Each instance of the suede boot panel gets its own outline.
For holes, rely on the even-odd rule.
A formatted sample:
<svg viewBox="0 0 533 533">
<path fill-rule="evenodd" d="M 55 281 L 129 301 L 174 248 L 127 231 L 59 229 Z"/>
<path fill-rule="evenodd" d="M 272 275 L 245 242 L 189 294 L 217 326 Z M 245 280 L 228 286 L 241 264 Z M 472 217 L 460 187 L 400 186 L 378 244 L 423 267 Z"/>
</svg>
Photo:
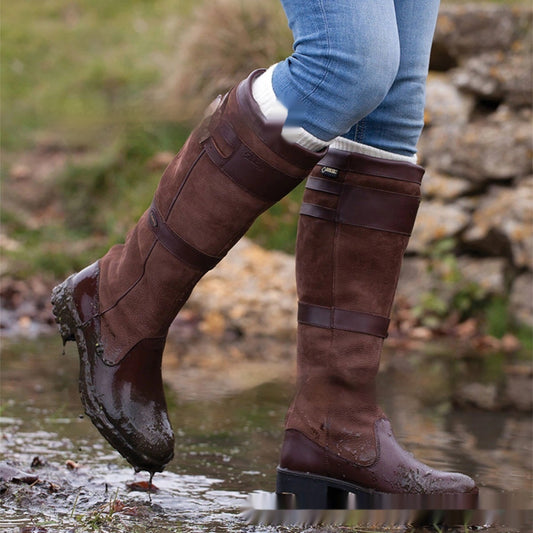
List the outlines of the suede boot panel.
<svg viewBox="0 0 533 533">
<path fill-rule="evenodd" d="M 399 273 L 398 263 L 402 264 L 401 259 L 408 241 L 408 237 L 401 235 L 345 225 L 339 225 L 337 232 L 337 259 L 335 273 L 335 284 L 337 288 L 333 305 L 338 308 L 364 312 L 388 317 L 391 309 Z"/>
<path fill-rule="evenodd" d="M 360 465 L 372 464 L 376 458 L 376 452 L 373 428 L 374 421 L 383 415 L 377 404 L 375 389 L 375 378 L 377 371 L 375 342 L 382 340 L 362 335 L 354 337 L 354 333 L 299 325 L 298 343 L 301 347 L 298 354 L 298 366 L 299 370 L 297 390 L 286 420 L 286 429 L 295 429 L 306 435 L 326 450 Z M 364 356 L 354 358 L 352 354 L 356 351 Z M 356 388 L 358 395 L 353 395 Z"/>
<path fill-rule="evenodd" d="M 199 128 L 193 131 L 179 152 L 174 158 L 165 170 L 159 183 L 154 197 L 158 208 L 164 219 L 167 220 L 176 198 L 181 192 L 182 187 L 189 178 L 195 167 L 197 161 L 203 154 L 203 149 L 200 143 L 202 136 L 202 130 L 206 129 L 202 122 Z"/>
<path fill-rule="evenodd" d="M 313 407 L 328 406 L 329 400 L 324 394 L 329 392 L 322 387 L 316 388 L 316 377 L 327 373 L 329 355 L 332 339 L 332 330 L 298 325 L 298 341 L 297 364 L 298 372 L 296 393 L 286 418 L 286 427 L 298 429 L 323 446 L 327 446 L 327 434 L 319 428 L 326 415 L 325 413 L 318 414 Z M 333 265 L 335 227 L 330 222 L 299 216 L 296 249 L 297 264 L 296 276 L 298 300 L 308 303 L 327 306 L 332 301 L 334 272 Z M 306 188 L 303 198 L 304 202 L 316 203 L 329 208 L 336 208 L 338 201 L 337 196 L 318 193 Z M 317 175 L 316 167 L 311 176 Z"/>
<path fill-rule="evenodd" d="M 297 254 L 301 254 L 301 257 L 305 258 L 305 266 L 296 272 L 299 301 L 317 305 L 327 305 L 331 300 L 331 285 L 333 277 L 333 273 L 330 260 L 327 266 L 322 267 L 325 257 L 333 257 L 333 239 L 326 240 L 322 238 L 335 231 L 331 223 L 324 221 L 312 221 L 305 217 L 301 217 L 298 229 L 298 237 Z M 322 268 L 315 268 L 319 264 Z"/>
<path fill-rule="evenodd" d="M 325 329 L 299 324 L 298 333 L 298 380 L 297 391 L 286 420 L 286 428 L 299 430 L 326 449 L 362 464 L 371 464 L 376 458 L 373 430 L 373 422 L 381 413 L 375 399 L 374 380 L 379 362 L 380 339 L 363 335 L 356 337 L 359 342 L 354 345 L 354 334 L 332 329 Z M 339 261 L 339 234 L 345 227 L 330 222 L 301 215 L 299 222 L 297 245 L 297 284 L 299 301 L 325 307 L 335 307 L 337 294 L 346 290 L 338 279 Z M 338 196 L 306 189 L 303 201 L 324 207 L 335 209 L 340 201 Z M 359 251 L 353 242 L 349 242 L 350 261 Z M 356 425 L 363 429 L 351 434 L 345 430 Z M 352 391 L 355 385 L 361 393 L 354 399 Z M 354 352 L 370 355 L 359 358 L 351 357 Z M 315 169 L 311 176 L 320 177 L 320 173 Z M 344 175 L 334 182 L 342 184 Z M 349 279 L 353 278 L 351 269 Z"/>
<path fill-rule="evenodd" d="M 304 216 L 300 216 L 298 223 L 296 251 L 297 264 L 296 273 L 297 293 L 299 301 L 318 305 L 327 306 L 331 305 L 333 294 L 333 286 L 334 276 L 333 263 L 335 226 L 329 222 Z M 314 203 L 327 208 L 336 209 L 338 202 L 338 196 L 321 193 L 306 188 L 303 197 L 303 202 Z M 315 169 L 312 175 L 317 174 Z"/>
<path fill-rule="evenodd" d="M 198 249 L 210 255 L 216 256 L 223 255 L 245 232 L 258 215 L 264 211 L 271 204 L 257 199 L 243 191 L 225 175 L 220 173 L 208 157 L 204 154 L 198 161 L 194 170 L 193 178 L 187 180 L 175 201 L 167 222 L 177 234 Z M 239 216 L 234 215 L 239 212 Z"/>
<path fill-rule="evenodd" d="M 120 297 L 100 318 L 105 361 L 109 364 L 117 364 L 136 345 L 143 339 L 165 337 L 170 324 L 190 293 L 194 284 L 202 277 L 199 273 L 178 262 L 162 245 L 156 242 L 144 264 L 144 269 L 148 271 L 157 269 L 158 277 L 142 275 L 130 290 L 123 292 Z M 106 280 L 114 280 L 110 275 Z"/>
</svg>

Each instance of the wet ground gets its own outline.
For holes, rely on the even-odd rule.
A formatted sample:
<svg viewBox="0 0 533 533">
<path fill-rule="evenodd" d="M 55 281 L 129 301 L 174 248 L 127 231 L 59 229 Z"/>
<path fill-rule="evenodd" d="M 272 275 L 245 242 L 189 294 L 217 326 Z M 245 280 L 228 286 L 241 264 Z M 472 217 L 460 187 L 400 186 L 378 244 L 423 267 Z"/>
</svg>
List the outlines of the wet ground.
<svg viewBox="0 0 533 533">
<path fill-rule="evenodd" d="M 283 418 L 292 393 L 293 365 L 273 356 L 270 346 L 258 344 L 255 357 L 249 358 L 238 343 L 196 346 L 196 350 L 213 351 L 193 367 L 185 363 L 190 359 L 180 346 L 169 345 L 164 362 L 170 413 L 177 439 L 176 456 L 164 473 L 155 475 L 156 491 L 146 492 L 148 477 L 143 473 L 137 475 L 97 432 L 83 414 L 77 392 L 77 361 L 73 345 L 62 358 L 60 341 L 56 336 L 32 341 L 7 341 L 3 342 L 0 426 L 0 533 L 115 531 L 149 532 L 316 531 L 411 531 L 415 529 L 404 525 L 415 516 L 398 512 L 375 514 L 356 511 L 318 516 L 285 514 L 267 509 L 276 503 L 272 496 Z M 420 459 L 430 462 L 433 466 L 462 471 L 473 476 L 481 488 L 481 511 L 450 519 L 483 526 L 486 531 L 528 531 L 532 526 L 532 414 L 513 410 L 489 412 L 477 409 L 455 409 L 452 392 L 472 373 L 479 379 L 479 362 L 456 358 L 454 354 L 443 357 L 386 353 L 380 381 L 382 404 L 393 422 L 397 438 Z M 344 526 L 249 525 L 247 519 L 258 521 L 300 520 L 344 523 Z M 484 380 L 498 380 L 498 373 L 484 370 Z M 254 511 L 243 514 L 253 493 Z M 292 345 L 277 347 L 279 355 L 292 350 Z M 422 523 L 432 523 L 434 515 Z"/>
</svg>

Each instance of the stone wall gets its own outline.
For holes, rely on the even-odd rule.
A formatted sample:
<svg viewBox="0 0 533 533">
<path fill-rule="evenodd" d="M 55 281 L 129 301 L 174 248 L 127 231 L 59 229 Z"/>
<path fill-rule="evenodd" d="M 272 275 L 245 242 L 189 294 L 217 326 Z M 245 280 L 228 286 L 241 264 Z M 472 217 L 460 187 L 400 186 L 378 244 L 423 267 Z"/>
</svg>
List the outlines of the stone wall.
<svg viewBox="0 0 533 533">
<path fill-rule="evenodd" d="M 483 299 L 495 295 L 509 297 L 512 311 L 521 321 L 533 326 L 533 181 L 531 165 L 532 138 L 531 48 L 532 9 L 501 6 L 476 6 L 443 6 L 439 18 L 427 87 L 426 126 L 420 144 L 420 162 L 428 169 L 423 185 L 423 200 L 402 270 L 398 298 L 400 310 L 419 306 L 427 294 L 432 294 L 446 305 L 463 290 L 465 298 Z M 294 333 L 296 321 L 296 293 L 294 279 L 294 258 L 279 252 L 267 252 L 244 239 L 213 272 L 209 273 L 193 292 L 189 308 L 204 314 L 202 327 L 215 335 L 225 335 L 230 328 L 242 329 L 248 335 L 290 336 Z"/>
<path fill-rule="evenodd" d="M 400 290 L 415 305 L 420 289 L 435 290 L 439 283 L 447 293 L 453 293 L 452 283 L 442 283 L 447 272 L 429 272 L 434 265 L 431 256 L 438 241 L 450 238 L 457 261 L 453 264 L 457 283 L 474 282 L 486 293 L 509 296 L 513 312 L 523 322 L 533 325 L 533 173 L 531 165 L 532 145 L 532 106 L 531 53 L 532 9 L 523 7 L 466 5 L 442 7 L 437 26 L 427 87 L 426 124 L 419 146 L 420 162 L 428 169 L 423 185 L 423 200 L 404 266 Z"/>
</svg>

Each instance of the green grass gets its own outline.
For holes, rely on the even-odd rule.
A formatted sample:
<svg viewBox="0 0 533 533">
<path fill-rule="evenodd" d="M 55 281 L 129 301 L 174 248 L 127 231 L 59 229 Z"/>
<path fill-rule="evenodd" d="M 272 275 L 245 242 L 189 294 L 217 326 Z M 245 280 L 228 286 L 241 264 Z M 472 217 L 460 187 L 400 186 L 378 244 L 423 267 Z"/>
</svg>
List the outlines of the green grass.
<svg viewBox="0 0 533 533">
<path fill-rule="evenodd" d="M 152 156 L 161 150 L 174 151 L 183 144 L 189 131 L 184 126 L 174 123 L 149 123 L 131 127 L 86 163 L 75 163 L 68 165 L 65 171 L 43 189 L 35 192 L 59 204 L 61 211 L 61 217 L 49 219 L 44 225 L 27 224 L 28 211 L 23 202 L 5 205 L 1 212 L 1 222 L 4 229 L 20 246 L 16 250 L 5 252 L 10 264 L 10 272 L 22 278 L 38 274 L 50 274 L 59 278 L 70 272 L 81 269 L 101 256 L 112 244 L 122 241 L 127 232 L 148 206 L 161 174 L 161 169 L 151 169 L 149 163 Z"/>
<path fill-rule="evenodd" d="M 52 135 L 65 143 L 96 141 L 105 131 L 103 124 L 118 122 L 135 122 L 137 117 L 144 119 L 150 110 L 148 94 L 161 80 L 167 68 L 171 68 L 176 49 L 177 36 L 194 0 L 133 0 L 129 1 L 83 0 L 67 3 L 61 0 L 48 0 L 44 2 L 3 2 L 1 10 L 2 19 L 1 76 L 2 83 L 1 100 L 3 112 L 2 127 L 2 147 L 12 149 L 28 148 L 44 134 Z"/>
</svg>

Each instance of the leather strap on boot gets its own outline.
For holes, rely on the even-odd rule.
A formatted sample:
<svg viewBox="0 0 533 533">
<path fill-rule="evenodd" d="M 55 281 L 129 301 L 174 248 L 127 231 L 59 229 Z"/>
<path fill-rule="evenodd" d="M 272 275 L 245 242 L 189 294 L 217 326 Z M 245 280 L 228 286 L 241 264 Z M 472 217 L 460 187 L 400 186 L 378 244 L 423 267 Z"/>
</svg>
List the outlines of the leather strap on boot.
<svg viewBox="0 0 533 533">
<path fill-rule="evenodd" d="M 225 255 L 231 246 L 246 230 L 250 222 L 250 215 L 246 216 L 236 235 L 227 236 L 221 235 L 220 244 L 215 254 L 207 252 L 180 231 L 173 229 L 170 220 L 172 212 L 180 202 L 186 182 L 199 172 L 199 168 L 205 168 L 204 174 L 208 174 L 220 184 L 227 180 L 239 188 L 239 194 L 252 197 L 256 204 L 254 217 L 285 196 L 307 177 L 309 170 L 327 151 L 311 152 L 283 140 L 281 133 L 282 124 L 264 120 L 250 90 L 254 80 L 263 71 L 256 71 L 223 98 L 218 98 L 218 106 L 199 129 L 196 150 L 200 149 L 193 163 L 183 174 L 183 184 L 176 187 L 174 198 L 155 198 L 149 211 L 148 225 L 160 244 L 175 257 L 194 270 L 203 273 L 213 268 Z M 202 198 L 204 205 L 212 202 L 206 189 Z M 242 213 L 232 213 L 232 217 L 237 220 Z M 219 201 L 225 201 L 224 196 L 219 194 Z M 212 164 L 206 167 L 205 159 Z M 211 209 L 219 207 L 215 204 Z"/>
</svg>

